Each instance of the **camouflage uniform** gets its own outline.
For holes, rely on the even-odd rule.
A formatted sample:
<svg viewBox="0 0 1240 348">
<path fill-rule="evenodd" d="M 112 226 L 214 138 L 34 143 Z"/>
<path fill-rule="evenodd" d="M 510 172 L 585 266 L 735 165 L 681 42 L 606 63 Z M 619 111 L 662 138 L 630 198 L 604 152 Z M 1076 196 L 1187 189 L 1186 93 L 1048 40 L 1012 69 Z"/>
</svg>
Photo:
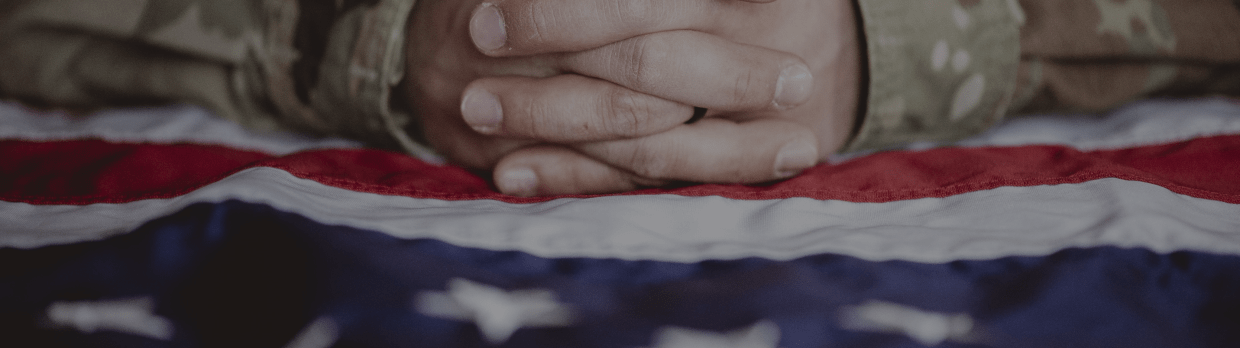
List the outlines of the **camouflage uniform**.
<svg viewBox="0 0 1240 348">
<path fill-rule="evenodd" d="M 949 141 L 975 134 L 998 122 L 1007 114 L 1070 110 L 1099 111 L 1140 97 L 1219 94 L 1240 95 L 1240 0 L 859 0 L 869 61 L 869 85 L 865 115 L 847 149 L 852 150 L 889 147 L 916 141 Z"/>
<path fill-rule="evenodd" d="M 206 105 L 226 117 L 255 128 L 280 128 L 357 138 L 375 146 L 420 151 L 409 134 L 417 135 L 417 124 L 390 95 L 404 75 L 404 29 L 415 0 L 5 0 L 0 5 L 0 95 L 41 104 L 92 106 L 122 102 L 185 101 Z M 882 148 L 915 141 L 948 141 L 980 132 L 1010 113 L 1053 110 L 1097 110 L 1143 96 L 1222 93 L 1240 95 L 1240 0 L 857 0 L 865 34 L 869 73 L 864 115 L 847 150 Z"/>
<path fill-rule="evenodd" d="M 214 109 L 220 115 L 250 127 L 262 129 L 282 128 L 323 135 L 337 135 L 360 139 L 374 146 L 420 150 L 404 129 L 412 127 L 408 113 L 399 111 L 400 101 L 391 101 L 392 89 L 403 79 L 405 26 L 415 0 L 6 0 L 0 3 L 0 85 L 0 95 L 40 104 L 93 107 L 108 104 L 176 101 L 198 103 Z"/>
</svg>

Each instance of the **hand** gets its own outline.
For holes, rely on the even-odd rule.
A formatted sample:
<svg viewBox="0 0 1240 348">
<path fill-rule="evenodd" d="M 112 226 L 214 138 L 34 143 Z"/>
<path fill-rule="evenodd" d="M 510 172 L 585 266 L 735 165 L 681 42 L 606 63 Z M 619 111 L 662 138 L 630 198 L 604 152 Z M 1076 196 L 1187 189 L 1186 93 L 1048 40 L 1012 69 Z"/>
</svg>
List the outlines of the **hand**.
<svg viewBox="0 0 1240 348">
<path fill-rule="evenodd" d="M 497 184 L 504 192 L 549 194 L 617 191 L 674 180 L 717 182 L 761 182 L 793 175 L 839 147 L 850 132 L 857 96 L 859 65 L 855 23 L 849 1 L 787 0 L 761 5 L 734 1 L 562 0 L 508 0 L 474 7 L 473 2 L 420 1 L 411 29 L 409 50 L 410 100 L 421 115 L 429 142 L 454 162 L 474 168 L 495 168 Z M 692 105 L 710 108 L 712 117 L 691 125 L 680 125 L 692 115 Z M 807 66 L 820 83 L 808 81 Z M 790 109 L 812 98 L 806 107 Z"/>
</svg>

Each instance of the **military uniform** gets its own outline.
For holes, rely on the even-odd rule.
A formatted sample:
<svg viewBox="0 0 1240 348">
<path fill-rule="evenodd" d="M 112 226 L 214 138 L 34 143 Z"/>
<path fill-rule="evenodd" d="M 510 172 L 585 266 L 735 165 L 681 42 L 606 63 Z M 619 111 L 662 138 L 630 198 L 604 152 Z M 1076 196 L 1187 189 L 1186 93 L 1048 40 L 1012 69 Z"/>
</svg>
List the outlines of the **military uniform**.
<svg viewBox="0 0 1240 348">
<path fill-rule="evenodd" d="M 361 140 L 373 146 L 422 151 L 405 130 L 415 127 L 400 100 L 392 100 L 392 89 L 403 79 L 405 27 L 415 0 L 6 0 L 0 3 L 0 78 L 0 95 L 38 104 L 87 107 L 135 102 L 190 102 L 207 106 L 222 116 L 257 129 L 288 129 L 320 135 L 337 135 Z"/>
<path fill-rule="evenodd" d="M 976 134 L 1011 114 L 1050 111 L 1098 111 L 1142 97 L 1220 94 L 1240 96 L 1240 1 L 1218 0 L 859 0 L 869 64 L 869 83 L 865 115 L 847 149 L 854 150 L 890 147 L 915 141 L 949 141 Z"/>
<path fill-rule="evenodd" d="M 114 103 L 183 101 L 201 104 L 246 126 L 263 129 L 279 128 L 359 139 L 373 145 L 416 152 L 425 150 L 411 140 L 419 128 L 399 100 L 392 100 L 392 91 L 404 76 L 405 24 L 416 0 L 6 0 L 0 10 L 0 95 L 36 103 L 75 106 L 95 106 Z M 857 0 L 869 68 L 864 113 L 846 150 L 877 149 L 918 141 L 948 141 L 976 134 L 1013 113 L 1055 110 L 1099 110 L 1145 96 L 1223 93 L 1240 96 L 1240 0 Z"/>
</svg>

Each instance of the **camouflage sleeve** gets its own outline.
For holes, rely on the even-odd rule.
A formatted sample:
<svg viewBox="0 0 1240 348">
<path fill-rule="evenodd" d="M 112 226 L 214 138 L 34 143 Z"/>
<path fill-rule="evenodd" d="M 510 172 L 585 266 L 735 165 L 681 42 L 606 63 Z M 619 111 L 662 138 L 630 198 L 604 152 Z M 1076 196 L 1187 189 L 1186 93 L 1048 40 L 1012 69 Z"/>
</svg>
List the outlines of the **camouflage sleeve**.
<svg viewBox="0 0 1240 348">
<path fill-rule="evenodd" d="M 377 146 L 422 151 L 405 132 L 410 117 L 391 106 L 391 91 L 404 77 L 404 26 L 415 0 L 341 0 L 335 1 L 259 0 L 7 0 L 0 4 L 0 80 L 0 95 L 45 104 L 94 107 L 129 102 L 189 102 L 208 106 L 221 115 L 254 128 L 279 128 L 356 138 Z"/>
<path fill-rule="evenodd" d="M 1021 45 L 1022 56 L 1013 103 L 1008 110 L 1015 113 L 1072 110 L 1098 111 L 1139 98 L 1169 96 L 1240 95 L 1240 0 L 1125 0 L 1029 0 L 1021 2 L 1029 19 L 1022 30 Z"/>
<path fill-rule="evenodd" d="M 1240 0 L 1179 1 L 1175 0 L 858 0 L 866 39 L 870 79 L 865 114 L 845 151 L 882 148 L 918 141 L 952 141 L 980 132 L 1009 114 L 1029 112 L 1078 110 L 1097 111 L 1142 97 L 1219 94 L 1240 95 L 1240 34 Z"/>
<path fill-rule="evenodd" d="M 155 28 L 164 24 L 153 22 L 154 16 L 145 1 L 62 0 L 11 0 L 0 4 L 0 60 L 6 63 L 0 67 L 0 94 L 30 102 L 61 106 L 98 107 L 106 104 L 177 100 L 204 104 L 231 116 L 242 112 L 238 108 L 243 100 L 235 99 L 230 89 L 227 64 L 241 61 L 238 43 L 224 41 L 222 36 L 206 36 L 190 39 L 170 28 Z M 184 48 L 197 50 L 183 53 Z M 186 45 L 197 41 L 202 45 Z M 158 49 L 165 44 L 170 49 Z"/>
<path fill-rule="evenodd" d="M 961 138 L 984 130 L 1000 119 L 1010 101 L 1020 57 L 1019 38 L 1023 13 L 1014 0 L 921 0 L 859 0 L 869 65 L 869 89 L 866 103 L 866 113 L 846 151 L 881 148 L 918 141 L 934 141 Z"/>
</svg>

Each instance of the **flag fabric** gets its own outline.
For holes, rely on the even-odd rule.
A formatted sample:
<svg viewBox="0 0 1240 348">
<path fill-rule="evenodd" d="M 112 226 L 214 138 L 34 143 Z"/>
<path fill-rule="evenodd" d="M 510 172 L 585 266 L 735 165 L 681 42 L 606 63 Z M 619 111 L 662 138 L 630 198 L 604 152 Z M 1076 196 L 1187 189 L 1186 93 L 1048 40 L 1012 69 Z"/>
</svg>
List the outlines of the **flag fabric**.
<svg viewBox="0 0 1240 348">
<path fill-rule="evenodd" d="M 915 144 L 901 150 L 840 156 L 791 180 L 763 185 L 698 185 L 609 195 L 520 198 L 497 194 L 485 179 L 435 160 L 364 148 L 350 141 L 247 131 L 191 106 L 109 110 L 81 118 L 0 103 L 0 347 L 770 347 L 1240 347 L 1240 102 L 1220 99 L 1142 101 L 1103 115 L 1038 115 L 1015 118 L 989 132 L 955 144 Z"/>
</svg>

